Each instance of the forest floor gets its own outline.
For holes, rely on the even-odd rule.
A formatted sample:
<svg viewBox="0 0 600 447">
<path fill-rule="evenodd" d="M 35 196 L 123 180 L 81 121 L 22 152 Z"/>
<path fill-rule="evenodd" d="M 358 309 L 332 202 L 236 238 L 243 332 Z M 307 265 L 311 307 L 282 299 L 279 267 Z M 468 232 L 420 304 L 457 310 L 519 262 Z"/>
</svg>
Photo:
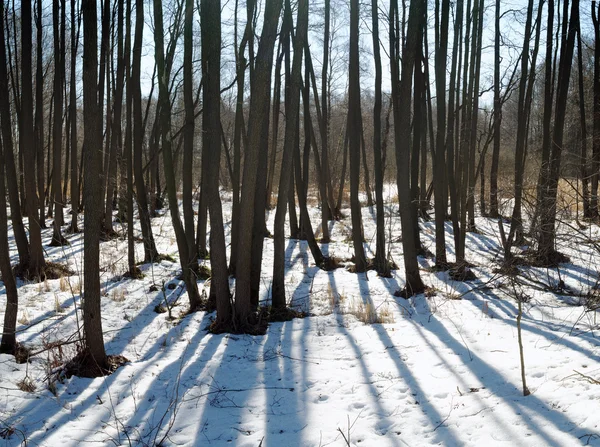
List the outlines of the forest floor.
<svg viewBox="0 0 600 447">
<path fill-rule="evenodd" d="M 38 284 L 18 282 L 20 300 L 18 341 L 37 353 L 28 364 L 17 364 L 12 356 L 0 355 L 0 445 L 62 446 L 88 445 L 285 446 L 356 446 L 490 445 L 547 446 L 600 445 L 600 339 L 596 338 L 600 326 L 589 307 L 598 293 L 600 254 L 600 229 L 565 220 L 559 229 L 559 247 L 572 261 L 554 269 L 522 267 L 516 279 L 493 272 L 501 259 L 499 228 L 493 219 L 477 218 L 478 233 L 467 234 L 467 256 L 478 279 L 465 283 L 453 281 L 446 272 L 434 272 L 432 258 L 418 258 L 429 292 L 406 300 L 393 296 L 404 284 L 398 206 L 388 202 L 385 218 L 392 258 L 399 266 L 391 278 L 379 278 L 375 271 L 355 275 L 342 268 L 327 273 L 315 267 L 306 243 L 289 239 L 287 247 L 287 293 L 291 306 L 311 316 L 282 323 L 271 323 L 265 336 L 211 334 L 206 330 L 214 315 L 200 312 L 185 316 L 188 301 L 174 261 L 142 266 L 144 280 L 123 279 L 127 258 L 126 240 L 113 240 L 101 244 L 102 316 L 107 353 L 125 356 L 130 361 L 110 376 L 93 379 L 60 377 L 61 365 L 74 355 L 81 315 L 79 310 L 83 260 L 81 235 L 69 236 L 70 247 L 47 249 L 47 259 L 68 264 L 75 275 Z M 346 219 L 331 224 L 333 242 L 322 247 L 326 254 L 344 258 L 352 256 L 348 209 Z M 169 212 L 152 220 L 160 253 L 177 255 Z M 523 338 L 527 383 L 532 395 L 523 397 L 516 325 L 517 295 L 523 300 Z M 273 252 L 272 239 L 265 239 L 261 293 L 263 304 L 269 301 Z M 368 256 L 374 256 L 375 238 L 374 209 L 362 209 Z M 435 243 L 433 222 L 421 222 L 423 244 L 433 252 Z M 172 322 L 166 313 L 154 312 L 166 300 L 174 304 Z M 230 228 L 230 202 L 223 196 L 227 236 Z M 447 224 L 447 246 L 453 259 L 451 224 Z M 1 287 L 0 322 L 3 315 L 7 297 Z M 44 231 L 44 243 L 50 243 L 51 228 Z M 319 210 L 312 208 L 313 222 L 318 222 Z M 136 244 L 138 259 L 143 255 L 141 243 Z M 208 284 L 199 281 L 199 286 L 208 292 Z M 272 230 L 273 212 L 267 227 Z"/>
</svg>

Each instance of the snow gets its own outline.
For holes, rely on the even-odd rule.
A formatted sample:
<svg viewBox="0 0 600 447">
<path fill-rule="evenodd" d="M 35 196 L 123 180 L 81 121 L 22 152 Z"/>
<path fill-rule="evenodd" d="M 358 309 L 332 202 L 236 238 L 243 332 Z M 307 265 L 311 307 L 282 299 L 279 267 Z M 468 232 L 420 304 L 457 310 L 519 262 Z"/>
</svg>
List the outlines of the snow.
<svg viewBox="0 0 600 447">
<path fill-rule="evenodd" d="M 315 268 L 306 242 L 289 240 L 287 247 L 287 293 L 291 306 L 310 313 L 310 317 L 270 325 L 266 336 L 211 334 L 205 331 L 214 315 L 200 312 L 173 321 L 153 309 L 164 301 L 162 283 L 177 318 L 187 309 L 187 296 L 177 276 L 179 265 L 168 261 L 142 267 L 146 278 L 134 281 L 120 276 L 126 269 L 126 241 L 118 240 L 102 243 L 102 317 L 108 354 L 122 354 L 131 361 L 108 377 L 93 379 L 73 378 L 54 381 L 59 365 L 74 354 L 74 343 L 44 351 L 53 340 L 77 340 L 77 326 L 81 322 L 79 293 L 82 265 L 82 235 L 69 236 L 70 247 L 47 249 L 47 259 L 67 263 L 76 274 L 67 279 L 35 284 L 19 283 L 20 302 L 18 340 L 39 353 L 29 364 L 16 364 L 12 356 L 0 355 L 0 445 L 72 446 L 91 443 L 100 445 L 271 446 L 352 446 L 495 445 L 546 446 L 600 445 L 600 384 L 589 379 L 600 380 L 600 349 L 595 312 L 585 312 L 584 297 L 597 285 L 600 253 L 593 242 L 600 239 L 598 226 L 581 229 L 574 223 L 560 228 L 559 247 L 573 259 L 558 269 L 525 268 L 519 284 L 494 272 L 501 257 L 497 224 L 491 219 L 477 218 L 478 233 L 467 234 L 467 257 L 479 279 L 470 283 L 454 282 L 447 274 L 431 271 L 432 259 L 419 258 L 423 279 L 431 288 L 429 293 L 405 300 L 392 294 L 404 285 L 401 243 L 392 242 L 391 255 L 400 268 L 389 278 L 379 278 L 374 271 L 356 275 L 340 269 L 328 273 Z M 341 258 L 352 256 L 349 234 L 349 209 L 345 221 L 332 223 L 332 242 L 322 249 Z M 522 323 L 527 383 L 532 395 L 523 397 L 517 338 L 515 292 L 525 297 Z M 168 212 L 153 221 L 159 252 L 176 255 L 176 245 Z M 265 239 L 261 293 L 263 304 L 269 300 L 273 253 L 272 239 Z M 375 241 L 374 209 L 362 208 L 368 256 L 373 256 Z M 401 236 L 397 207 L 390 202 L 386 207 L 386 227 L 393 242 Z M 433 222 L 421 222 L 423 243 L 433 252 L 435 242 Z M 20 391 L 19 384 L 27 376 L 36 387 L 34 392 Z M 6 297 L 2 286 L 0 297 L 0 322 L 3 318 Z M 450 224 L 447 229 L 448 253 L 454 255 Z M 231 203 L 224 201 L 225 221 L 230 222 Z M 49 243 L 52 231 L 44 230 L 44 243 Z M 140 242 L 136 244 L 138 260 L 144 253 Z M 311 209 L 315 224 L 320 211 Z M 274 213 L 270 214 L 267 227 L 272 228 Z M 159 291 L 149 292 L 152 284 L 159 285 Z M 384 323 L 363 323 L 370 318 Z"/>
</svg>

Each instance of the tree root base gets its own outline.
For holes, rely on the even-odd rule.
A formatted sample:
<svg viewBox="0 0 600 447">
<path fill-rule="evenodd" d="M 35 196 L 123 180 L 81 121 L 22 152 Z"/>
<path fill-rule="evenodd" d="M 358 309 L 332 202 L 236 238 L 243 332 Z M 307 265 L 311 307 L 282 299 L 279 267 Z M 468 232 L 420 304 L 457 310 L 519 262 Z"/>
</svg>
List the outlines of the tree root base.
<svg viewBox="0 0 600 447">
<path fill-rule="evenodd" d="M 98 365 L 87 350 L 83 350 L 65 365 L 63 372 L 66 377 L 69 378 L 73 376 L 79 377 L 92 378 L 107 376 L 111 374 L 121 366 L 129 362 L 129 360 L 123 356 L 119 355 L 108 355 L 106 365 Z"/>
</svg>

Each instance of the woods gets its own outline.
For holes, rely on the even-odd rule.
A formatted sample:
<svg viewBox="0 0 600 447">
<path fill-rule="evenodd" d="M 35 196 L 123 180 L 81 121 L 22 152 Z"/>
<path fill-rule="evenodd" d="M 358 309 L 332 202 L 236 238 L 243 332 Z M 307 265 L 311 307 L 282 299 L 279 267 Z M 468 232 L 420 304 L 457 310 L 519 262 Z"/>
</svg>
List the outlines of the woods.
<svg viewBox="0 0 600 447">
<path fill-rule="evenodd" d="M 343 308 L 372 322 L 385 323 L 383 309 L 373 304 L 373 297 L 389 299 L 401 317 L 411 319 L 418 299 L 434 314 L 433 297 L 484 293 L 485 301 L 501 291 L 517 304 L 523 392 L 527 396 L 522 334 L 533 324 L 524 312 L 531 290 L 579 298 L 578 305 L 597 311 L 598 270 L 595 264 L 599 221 L 600 135 L 600 4 L 568 0 L 530 0 L 509 7 L 498 0 L 372 0 L 368 2 L 333 0 L 255 0 L 222 2 L 215 0 L 0 0 L 0 270 L 3 286 L 1 351 L 22 364 L 37 352 L 20 333 L 29 329 L 27 287 L 49 288 L 61 283 L 54 307 L 72 306 L 73 334 L 45 342 L 42 353 L 68 345 L 53 367 L 69 376 L 108 376 L 128 360 L 115 344 L 106 302 L 121 288 L 137 288 L 138 302 L 178 323 L 210 315 L 204 329 L 213 334 L 269 335 L 269 325 L 318 315 L 311 300 L 324 288 L 332 315 Z M 578 292 L 563 273 L 574 264 L 589 274 Z M 572 257 L 579 244 L 589 248 L 586 267 Z M 344 296 L 359 294 L 360 308 L 345 308 Z M 586 242 L 570 240 L 575 233 Z"/>
<path fill-rule="evenodd" d="M 599 33 L 596 4 L 584 15 L 592 20 L 582 28 L 578 2 L 563 2 L 559 17 L 553 2 L 529 2 L 522 11 L 502 11 L 499 1 L 490 6 L 481 1 L 436 2 L 432 9 L 422 2 L 371 4 L 370 11 L 351 1 L 347 18 L 332 25 L 330 0 L 320 6 L 266 0 L 260 29 L 256 29 L 257 3 L 230 5 L 223 11 L 213 2 L 196 6 L 193 2 L 153 3 L 152 42 L 144 31 L 147 5 L 140 2 L 105 1 L 98 5 L 55 0 L 50 4 L 25 2 L 19 11 L 4 6 L 0 71 L 4 172 L 12 227 L 19 256 L 17 275 L 42 280 L 48 275 L 40 231 L 45 225 L 45 208 L 53 218 L 52 246 L 68 244 L 66 235 L 79 232 L 78 214 L 83 210 L 87 258 L 94 271 L 98 238 L 129 238 L 129 274 L 136 278 L 133 220 L 138 215 L 144 248 L 144 263 L 160 261 L 150 220 L 166 197 L 170 211 L 191 311 L 216 304 L 218 330 L 251 331 L 258 314 L 263 238 L 269 234 L 264 217 L 276 195 L 272 305 L 279 310 L 286 308 L 285 269 L 286 216 L 289 207 L 291 229 L 309 243 L 315 264 L 327 270 L 337 263 L 321 250 L 330 241 L 329 222 L 342 216 L 332 194 L 337 181 L 340 193 L 349 187 L 354 272 L 361 273 L 373 266 L 382 277 L 390 275 L 389 242 L 385 235 L 383 188 L 395 171 L 402 239 L 406 297 L 425 291 L 417 258 L 425 254 L 419 236 L 432 199 L 435 222 L 435 266 L 457 278 L 470 279 L 464 245 L 467 232 L 475 230 L 475 201 L 486 214 L 485 180 L 489 178 L 489 217 L 512 214 L 509 231 L 501 224 L 505 262 L 511 261 L 514 247 L 536 240 L 536 262 L 548 266 L 563 261 L 555 247 L 559 179 L 573 172 L 561 170 L 565 120 L 580 116 L 579 149 L 568 150 L 582 185 L 583 218 L 594 220 L 597 215 L 598 68 L 595 54 L 587 50 Z M 372 260 L 365 255 L 360 198 L 364 192 L 370 200 L 371 186 L 375 191 L 377 226 L 376 252 Z M 525 18 L 520 50 L 502 43 L 501 22 L 515 13 Z M 528 165 L 540 164 L 535 214 L 522 215 Z M 234 205 L 230 251 L 226 248 L 220 191 L 232 187 Z M 210 256 L 212 280 L 208 301 L 203 302 L 197 287 L 199 257 Z M 235 17 L 232 73 L 225 71 L 231 55 L 220 38 L 223 13 Z M 321 211 L 317 240 L 311 224 L 306 201 L 316 193 Z M 514 149 L 506 135 L 506 109 L 516 107 Z M 456 251 L 455 262 L 449 261 L 445 225 L 447 217 L 452 222 Z M 490 86 L 482 75 L 484 41 L 493 42 L 493 54 L 484 55 L 493 80 Z M 499 176 L 514 183 L 514 204 L 509 211 L 504 204 L 510 192 L 499 188 Z M 347 54 L 347 91 L 341 90 L 340 62 L 332 58 Z M 371 16 L 371 42 L 359 35 L 360 17 Z M 546 17 L 545 55 L 538 59 L 543 17 Z M 114 230 L 113 209 L 128 229 L 123 235 Z M 98 282 L 85 267 L 87 290 L 93 295 Z M 372 55 L 374 99 L 370 99 L 371 60 L 361 61 L 361 51 Z M 532 126 L 532 113 L 543 115 L 540 146 L 537 127 Z M 500 172 L 500 158 L 515 160 L 512 172 Z M 579 110 L 566 104 L 569 93 L 578 91 Z M 344 25 L 350 32 L 346 51 L 338 34 Z M 154 62 L 142 55 L 142 48 L 153 43 Z M 70 228 L 64 230 L 63 208 L 70 205 Z M 51 53 L 44 42 L 43 26 L 52 37 Z M 157 75 L 143 80 L 149 62 Z M 84 65 L 77 67 L 82 34 Z M 494 22 L 494 32 L 484 33 L 484 21 Z M 210 252 L 207 248 L 207 212 L 210 217 Z M 34 65 L 33 23 L 38 31 Z M 183 59 L 173 57 L 178 46 L 183 46 Z M 390 33 L 380 36 L 381 20 Z M 314 70 L 314 51 L 322 70 Z M 84 43 L 98 35 L 99 45 Z M 21 210 L 31 223 L 24 227 Z M 308 32 L 309 24 L 323 34 Z M 178 207 L 183 197 L 183 220 Z M 578 87 L 570 73 L 576 70 Z M 434 169 L 427 173 L 428 158 Z M 52 95 L 43 87 L 52 84 Z M 382 61 L 381 48 L 389 58 Z"/>
</svg>

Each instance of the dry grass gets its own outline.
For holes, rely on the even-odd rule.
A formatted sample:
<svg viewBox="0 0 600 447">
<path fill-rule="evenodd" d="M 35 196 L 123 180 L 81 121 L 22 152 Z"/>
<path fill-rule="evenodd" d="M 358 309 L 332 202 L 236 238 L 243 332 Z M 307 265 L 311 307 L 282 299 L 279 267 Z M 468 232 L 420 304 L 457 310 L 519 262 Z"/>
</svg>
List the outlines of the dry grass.
<svg viewBox="0 0 600 447">
<path fill-rule="evenodd" d="M 23 379 L 16 383 L 17 386 L 21 391 L 31 393 L 35 392 L 36 388 L 36 387 L 32 380 L 27 376 L 26 375 Z"/>
<path fill-rule="evenodd" d="M 355 316 L 360 321 L 365 324 L 375 324 L 394 323 L 395 321 L 394 317 L 387 304 L 377 307 L 371 302 L 366 303 L 353 301 L 345 313 Z"/>
<path fill-rule="evenodd" d="M 18 319 L 18 323 L 22 325 L 29 325 L 30 321 L 28 313 L 26 308 L 24 309 L 23 309 L 21 317 Z"/>
<path fill-rule="evenodd" d="M 56 314 L 64 313 L 65 310 L 64 309 L 60 304 L 60 302 L 57 294 L 55 292 L 54 297 L 54 310 Z"/>
<path fill-rule="evenodd" d="M 126 293 L 124 289 L 121 287 L 117 287 L 111 291 L 110 298 L 115 302 L 121 302 L 125 301 L 126 297 Z"/>
<path fill-rule="evenodd" d="M 65 292 L 69 290 L 69 282 L 67 278 L 67 277 L 64 276 L 60 278 L 59 283 L 59 289 L 61 292 Z"/>
</svg>

